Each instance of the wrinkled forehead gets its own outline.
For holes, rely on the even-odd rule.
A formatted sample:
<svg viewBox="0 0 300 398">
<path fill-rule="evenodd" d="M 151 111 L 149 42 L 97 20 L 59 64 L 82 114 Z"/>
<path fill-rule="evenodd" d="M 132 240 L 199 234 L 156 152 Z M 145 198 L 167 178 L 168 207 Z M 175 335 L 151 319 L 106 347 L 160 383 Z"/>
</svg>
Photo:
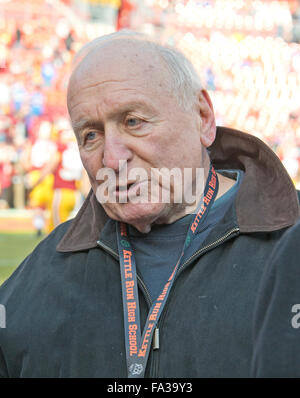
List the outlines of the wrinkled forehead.
<svg viewBox="0 0 300 398">
<path fill-rule="evenodd" d="M 68 89 L 68 98 L 69 98 L 75 86 L 77 91 L 81 86 L 100 80 L 117 81 L 128 80 L 139 77 L 144 80 L 151 81 L 162 86 L 169 86 L 170 82 L 170 75 L 167 69 L 165 62 L 159 54 L 150 46 L 141 41 L 130 39 L 115 39 L 105 43 L 99 44 L 86 55 L 77 66 L 73 72 L 70 79 Z"/>
</svg>

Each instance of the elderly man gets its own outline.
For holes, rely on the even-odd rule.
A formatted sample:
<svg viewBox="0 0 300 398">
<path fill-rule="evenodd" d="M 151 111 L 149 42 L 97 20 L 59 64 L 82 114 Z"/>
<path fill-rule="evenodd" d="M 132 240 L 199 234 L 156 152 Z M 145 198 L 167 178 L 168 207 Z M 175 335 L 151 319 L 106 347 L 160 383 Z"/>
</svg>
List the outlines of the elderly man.
<svg viewBox="0 0 300 398">
<path fill-rule="evenodd" d="M 151 42 L 144 38 L 118 33 L 93 43 L 85 48 L 71 76 L 68 89 L 68 109 L 80 151 L 82 161 L 90 179 L 92 190 L 76 217 L 56 228 L 19 267 L 0 289 L 0 303 L 6 308 L 6 328 L 0 329 L 0 375 L 7 377 L 249 377 L 252 348 L 251 323 L 258 284 L 266 261 L 274 245 L 285 229 L 295 223 L 299 216 L 298 197 L 291 180 L 277 157 L 264 143 L 252 136 L 226 128 L 216 128 L 212 104 L 206 91 L 202 89 L 197 75 L 189 61 L 177 51 Z M 180 172 L 166 184 L 161 181 L 166 169 Z M 182 194 L 174 193 L 180 184 Z M 162 200 L 167 191 L 170 200 Z"/>
</svg>

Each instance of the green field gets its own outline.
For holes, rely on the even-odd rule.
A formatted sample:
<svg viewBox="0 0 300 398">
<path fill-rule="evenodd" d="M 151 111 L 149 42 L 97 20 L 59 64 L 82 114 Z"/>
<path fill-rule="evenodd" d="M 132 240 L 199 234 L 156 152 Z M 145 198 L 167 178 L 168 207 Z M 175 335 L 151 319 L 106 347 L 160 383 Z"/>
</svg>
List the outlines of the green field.
<svg viewBox="0 0 300 398">
<path fill-rule="evenodd" d="M 30 253 L 43 237 L 38 238 L 34 233 L 27 233 L 0 233 L 0 285 L 7 279 L 26 256 Z"/>
</svg>

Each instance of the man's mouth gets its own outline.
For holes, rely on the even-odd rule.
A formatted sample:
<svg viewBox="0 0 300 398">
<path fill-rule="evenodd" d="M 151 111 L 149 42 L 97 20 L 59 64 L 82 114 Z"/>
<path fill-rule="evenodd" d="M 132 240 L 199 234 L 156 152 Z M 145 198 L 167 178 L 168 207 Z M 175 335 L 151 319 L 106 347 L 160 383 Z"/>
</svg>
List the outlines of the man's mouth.
<svg viewBox="0 0 300 398">
<path fill-rule="evenodd" d="M 117 185 L 116 188 L 116 193 L 119 193 L 128 192 L 131 187 L 138 182 L 134 181 L 132 182 L 130 182 L 124 185 Z"/>
<path fill-rule="evenodd" d="M 141 199 L 145 200 L 144 195 L 145 197 L 145 190 L 144 183 L 145 183 L 149 182 L 146 180 L 139 180 L 135 181 L 131 181 L 126 184 L 118 185 L 116 186 L 115 193 L 118 203 L 119 201 L 122 203 L 133 200 L 137 200 L 137 198 L 141 198 Z"/>
</svg>

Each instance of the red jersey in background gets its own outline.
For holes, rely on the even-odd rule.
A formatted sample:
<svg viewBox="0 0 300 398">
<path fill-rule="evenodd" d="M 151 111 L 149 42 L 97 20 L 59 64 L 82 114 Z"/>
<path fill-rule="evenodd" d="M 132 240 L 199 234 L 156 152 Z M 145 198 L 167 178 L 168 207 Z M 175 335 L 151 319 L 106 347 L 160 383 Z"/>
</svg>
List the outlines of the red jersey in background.
<svg viewBox="0 0 300 398">
<path fill-rule="evenodd" d="M 54 172 L 54 183 L 53 188 L 56 189 L 67 188 L 65 189 L 77 190 L 76 183 L 80 178 L 82 170 L 82 165 L 77 146 L 77 143 L 71 142 L 66 144 L 64 143 L 57 143 L 57 150 L 60 155 L 60 161 L 57 168 Z"/>
</svg>

